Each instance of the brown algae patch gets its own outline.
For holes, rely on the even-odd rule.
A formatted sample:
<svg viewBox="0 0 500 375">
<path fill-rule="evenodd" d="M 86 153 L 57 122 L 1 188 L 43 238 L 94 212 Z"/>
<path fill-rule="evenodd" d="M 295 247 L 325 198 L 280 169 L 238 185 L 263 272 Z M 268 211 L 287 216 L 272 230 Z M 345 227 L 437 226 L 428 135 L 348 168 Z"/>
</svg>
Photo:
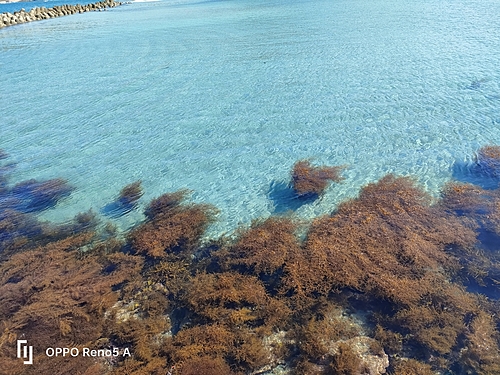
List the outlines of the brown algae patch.
<svg viewBox="0 0 500 375">
<path fill-rule="evenodd" d="M 447 371 L 482 375 L 500 373 L 500 344 L 498 302 L 476 291 L 500 292 L 500 259 L 491 236 L 500 235 L 500 192 L 454 181 L 445 187 L 439 200 L 431 198 L 411 178 L 388 175 L 362 189 L 357 198 L 341 203 L 333 213 L 311 220 L 303 238 L 297 235 L 300 225 L 294 218 L 285 216 L 256 220 L 250 227 L 239 229 L 234 235 L 203 242 L 202 238 L 208 225 L 216 219 L 217 211 L 213 206 L 189 203 L 187 190 L 168 193 L 152 201 L 145 210 L 146 219 L 121 240 L 91 213 L 79 214 L 71 223 L 56 225 L 39 221 L 34 213 L 49 207 L 10 201 L 14 190 L 29 187 L 35 196 L 49 196 L 50 206 L 58 203 L 68 183 L 55 179 L 49 184 L 39 181 L 10 188 L 6 176 L 2 182 L 0 214 L 0 317 L 0 367 L 10 374 L 51 374 L 56 373 L 111 374 L 229 375 L 270 374 L 432 374 Z M 48 357 L 43 353 L 46 347 L 88 348 L 92 349 L 127 348 L 131 356 L 105 357 Z M 298 161 L 297 176 L 320 176 L 323 181 L 338 180 L 340 169 L 326 170 Z M 36 349 L 33 366 L 25 367 L 16 354 L 17 339 L 27 339 Z M 134 207 L 142 194 L 140 181 L 125 187 L 117 198 Z M 495 156 L 494 150 L 485 149 L 481 160 Z"/>
<path fill-rule="evenodd" d="M 300 160 L 294 164 L 292 171 L 292 186 L 297 195 L 302 196 L 313 195 L 317 196 L 322 195 L 330 182 L 339 182 L 343 179 L 340 174 L 343 169 L 345 169 L 345 166 L 314 166 L 307 160 Z"/>
</svg>

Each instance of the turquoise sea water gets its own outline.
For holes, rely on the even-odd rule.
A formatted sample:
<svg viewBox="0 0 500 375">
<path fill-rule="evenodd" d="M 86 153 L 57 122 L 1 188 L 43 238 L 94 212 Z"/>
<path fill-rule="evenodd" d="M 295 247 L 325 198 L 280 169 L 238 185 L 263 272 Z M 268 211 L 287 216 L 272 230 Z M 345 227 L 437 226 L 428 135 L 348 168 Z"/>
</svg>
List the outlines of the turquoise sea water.
<svg viewBox="0 0 500 375">
<path fill-rule="evenodd" d="M 339 202 L 358 193 L 360 187 L 389 173 L 412 175 L 434 195 L 456 172 L 456 164 L 466 169 L 480 145 L 500 143 L 500 1 L 459 0 L 432 1 L 348 0 L 228 0 L 224 1 L 178 1 L 136 2 L 103 12 L 93 12 L 0 29 L 0 145 L 18 165 L 10 177 L 13 183 L 30 178 L 45 179 L 63 177 L 77 188 L 73 194 L 42 216 L 60 222 L 90 208 L 97 212 L 115 199 L 122 186 L 141 179 L 145 190 L 142 207 L 154 196 L 185 187 L 193 190 L 194 201 L 213 203 L 222 211 L 211 233 L 220 233 L 280 210 L 281 187 L 289 180 L 290 169 L 296 160 L 310 157 L 315 164 L 347 164 L 344 183 L 332 185 L 322 199 L 299 207 L 296 214 L 306 218 L 331 211 Z M 143 218 L 140 209 L 116 220 L 123 229 Z"/>
</svg>

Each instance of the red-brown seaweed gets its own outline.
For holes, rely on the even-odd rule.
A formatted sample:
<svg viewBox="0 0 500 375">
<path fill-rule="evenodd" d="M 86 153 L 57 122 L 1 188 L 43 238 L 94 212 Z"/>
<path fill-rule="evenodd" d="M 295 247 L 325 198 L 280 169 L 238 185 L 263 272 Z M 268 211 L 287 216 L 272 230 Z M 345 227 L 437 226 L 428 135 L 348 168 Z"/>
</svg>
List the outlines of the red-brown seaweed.
<svg viewBox="0 0 500 375">
<path fill-rule="evenodd" d="M 249 228 L 238 230 L 234 235 L 204 244 L 203 234 L 216 215 L 215 207 L 187 202 L 187 189 L 167 194 L 153 200 L 145 210 L 146 221 L 133 228 L 123 241 L 111 230 L 101 229 L 91 211 L 77 216 L 73 223 L 59 226 L 39 222 L 29 210 L 0 209 L 0 369 L 9 374 L 96 374 L 243 375 L 261 373 L 283 364 L 294 374 L 372 374 L 426 375 L 445 370 L 458 374 L 494 375 L 500 372 L 500 334 L 495 302 L 468 289 L 473 282 L 494 287 L 498 254 L 484 243 L 485 234 L 499 234 L 500 220 L 499 192 L 472 185 L 449 183 L 440 198 L 431 198 L 411 178 L 389 175 L 363 188 L 357 198 L 341 203 L 333 213 L 312 220 L 302 239 L 297 236 L 298 222 L 285 216 L 255 221 Z M 85 358 L 81 356 L 50 358 L 43 354 L 46 347 L 128 348 L 131 356 Z M 55 204 L 66 185 L 61 179 L 46 183 L 29 181 L 11 190 L 32 192 Z M 16 354 L 16 340 L 26 338 L 36 349 L 33 366 L 24 366 Z M 313 167 L 312 177 L 330 176 L 322 188 L 308 180 L 310 192 L 321 194 L 329 180 L 338 179 L 340 170 L 317 172 L 322 167 Z M 133 205 L 143 192 L 138 182 L 121 192 Z M 369 361 L 358 349 L 363 342 L 371 356 L 380 360 L 379 367 L 370 367 Z M 360 326 L 351 314 L 363 310 L 367 320 Z M 37 204 L 21 202 L 21 207 L 45 207 Z M 299 167 L 311 167 L 307 162 L 298 162 Z"/>
<path fill-rule="evenodd" d="M 327 166 L 312 166 L 309 160 L 302 160 L 295 163 L 292 170 L 292 186 L 298 196 L 316 195 L 321 195 L 327 187 L 330 181 L 339 182 L 343 179 L 339 173 L 346 167 L 342 166 L 335 166 L 331 167 Z"/>
<path fill-rule="evenodd" d="M 500 146 L 494 145 L 489 145 L 481 147 L 478 151 L 477 156 L 477 161 L 478 165 L 488 173 L 497 176 L 500 174 Z"/>
<path fill-rule="evenodd" d="M 213 221 L 216 214 L 216 209 L 210 205 L 198 204 L 191 204 L 181 205 L 180 201 L 184 196 L 184 192 L 180 191 L 172 194 L 166 194 L 161 197 L 154 200 L 147 208 L 145 213 L 149 220 L 132 231 L 128 238 L 133 248 L 137 253 L 141 253 L 156 257 L 162 257 L 168 252 L 177 252 L 189 250 L 193 250 L 200 240 L 202 235 L 209 224 Z"/>
<path fill-rule="evenodd" d="M 128 213 L 137 207 L 137 201 L 142 197 L 143 193 L 141 181 L 136 181 L 136 182 L 129 184 L 122 188 L 117 199 L 113 202 L 105 206 L 101 211 L 106 215 L 112 217 L 119 217 L 124 215 Z"/>
<path fill-rule="evenodd" d="M 140 198 L 143 194 L 143 190 L 141 185 L 141 181 L 137 181 L 127 185 L 121 190 L 119 195 L 118 200 L 121 204 L 129 206 L 134 205 Z"/>
</svg>

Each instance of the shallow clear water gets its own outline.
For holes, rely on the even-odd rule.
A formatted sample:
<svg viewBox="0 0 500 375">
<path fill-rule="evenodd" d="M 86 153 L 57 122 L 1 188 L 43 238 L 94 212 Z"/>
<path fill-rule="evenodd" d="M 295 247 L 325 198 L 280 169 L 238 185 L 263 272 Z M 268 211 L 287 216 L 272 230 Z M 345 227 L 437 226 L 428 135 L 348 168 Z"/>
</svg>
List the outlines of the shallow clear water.
<svg viewBox="0 0 500 375">
<path fill-rule="evenodd" d="M 233 0 L 196 2 L 137 2 L 104 12 L 94 12 L 0 29 L 0 145 L 18 165 L 12 176 L 12 182 L 34 177 L 41 179 L 64 177 L 78 189 L 42 217 L 60 222 L 90 208 L 98 212 L 115 198 L 122 186 L 141 178 L 145 191 L 141 206 L 160 194 L 185 187 L 194 190 L 193 200 L 214 203 L 222 212 L 212 233 L 219 233 L 280 210 L 281 185 L 288 180 L 291 167 L 297 159 L 310 158 L 317 164 L 347 164 L 344 183 L 332 185 L 321 200 L 301 206 L 296 213 L 302 218 L 332 211 L 335 204 L 358 193 L 360 187 L 389 173 L 413 175 L 433 194 L 457 171 L 456 165 L 468 165 L 481 145 L 500 142 L 500 3 L 496 1 L 447 0 L 443 1 L 337 0 L 286 1 L 282 0 Z M 138 210 L 117 220 L 123 229 L 143 218 Z"/>
</svg>

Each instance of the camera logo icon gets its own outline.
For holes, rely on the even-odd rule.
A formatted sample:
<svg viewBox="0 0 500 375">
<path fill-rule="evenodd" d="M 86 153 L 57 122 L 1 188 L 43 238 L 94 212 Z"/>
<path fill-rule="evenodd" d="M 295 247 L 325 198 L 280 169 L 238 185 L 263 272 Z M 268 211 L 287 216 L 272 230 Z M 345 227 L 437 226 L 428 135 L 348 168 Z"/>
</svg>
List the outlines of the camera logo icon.
<svg viewBox="0 0 500 375">
<path fill-rule="evenodd" d="M 27 340 L 17 340 L 17 356 L 18 358 L 22 358 L 24 359 L 23 363 L 25 364 L 29 364 L 29 365 L 33 364 L 33 346 L 28 346 L 27 344 Z"/>
</svg>

